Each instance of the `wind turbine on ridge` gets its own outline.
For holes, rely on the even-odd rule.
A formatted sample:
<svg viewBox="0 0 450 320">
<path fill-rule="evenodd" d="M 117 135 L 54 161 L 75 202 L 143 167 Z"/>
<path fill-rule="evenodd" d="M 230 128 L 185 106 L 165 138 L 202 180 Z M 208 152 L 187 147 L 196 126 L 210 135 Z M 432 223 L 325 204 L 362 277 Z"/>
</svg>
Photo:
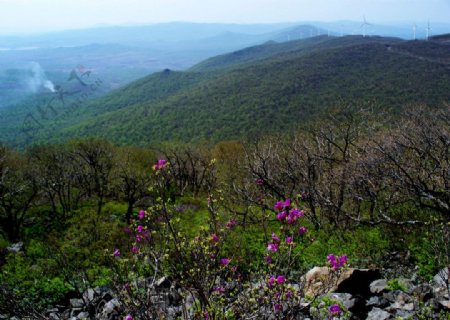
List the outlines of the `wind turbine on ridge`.
<svg viewBox="0 0 450 320">
<path fill-rule="evenodd" d="M 365 15 L 363 15 L 363 22 L 360 27 L 361 28 L 363 29 L 363 37 L 366 37 L 367 31 L 367 27 L 373 25 L 369 23 L 368 23 L 366 19 Z"/>
<path fill-rule="evenodd" d="M 427 42 L 429 40 L 430 32 L 432 29 L 430 25 L 430 21 L 428 20 L 426 31 L 426 38 Z"/>
</svg>

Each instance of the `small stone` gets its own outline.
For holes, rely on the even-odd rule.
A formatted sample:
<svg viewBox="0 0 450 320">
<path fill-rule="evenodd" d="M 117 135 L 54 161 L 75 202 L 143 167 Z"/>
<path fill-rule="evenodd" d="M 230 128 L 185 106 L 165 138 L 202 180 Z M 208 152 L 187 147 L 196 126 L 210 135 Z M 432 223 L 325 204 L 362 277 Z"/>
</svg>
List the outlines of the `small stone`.
<svg viewBox="0 0 450 320">
<path fill-rule="evenodd" d="M 17 253 L 22 250 L 24 244 L 22 243 L 24 242 L 17 242 L 19 243 L 15 243 L 8 247 L 7 248 L 8 251 L 13 253 Z"/>
<path fill-rule="evenodd" d="M 78 314 L 77 319 L 89 319 L 90 317 L 89 313 L 87 312 L 80 312 L 82 313 Z"/>
<path fill-rule="evenodd" d="M 369 307 L 373 307 L 384 308 L 388 306 L 389 304 L 389 300 L 388 302 L 385 298 L 377 296 L 373 296 L 367 301 L 366 306 Z"/>
<path fill-rule="evenodd" d="M 388 319 L 391 315 L 387 312 L 381 309 L 377 308 L 373 308 L 368 314 L 366 320 L 384 320 Z"/>
<path fill-rule="evenodd" d="M 50 313 L 48 317 L 49 320 L 59 320 L 62 318 L 56 313 Z"/>
<path fill-rule="evenodd" d="M 86 290 L 83 294 L 83 298 L 86 302 L 90 302 L 94 300 L 95 294 L 95 293 L 94 289 L 90 288 Z"/>
<path fill-rule="evenodd" d="M 374 280 L 370 285 L 370 289 L 371 293 L 376 294 L 383 293 L 381 292 L 386 291 L 387 285 L 387 280 L 385 279 Z"/>
<path fill-rule="evenodd" d="M 84 301 L 81 299 L 70 299 L 70 304 L 72 307 L 73 308 L 82 308 L 84 305 Z"/>
</svg>

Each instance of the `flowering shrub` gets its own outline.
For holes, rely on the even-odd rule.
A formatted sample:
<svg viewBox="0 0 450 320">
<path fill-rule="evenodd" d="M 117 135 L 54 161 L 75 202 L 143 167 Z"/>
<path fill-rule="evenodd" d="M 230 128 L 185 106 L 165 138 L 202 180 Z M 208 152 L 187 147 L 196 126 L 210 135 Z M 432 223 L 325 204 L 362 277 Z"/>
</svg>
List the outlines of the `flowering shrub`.
<svg viewBox="0 0 450 320">
<path fill-rule="evenodd" d="M 345 320 L 350 318 L 350 313 L 342 304 L 342 303 L 328 296 L 323 297 L 315 300 L 312 304 L 310 310 L 312 316 L 319 319 L 336 319 Z"/>
<path fill-rule="evenodd" d="M 167 311 L 167 306 L 154 299 L 149 299 L 149 295 L 157 296 L 157 280 L 164 276 L 170 276 L 172 285 L 184 301 L 191 299 L 192 305 L 184 311 L 184 317 L 204 319 L 242 318 L 253 317 L 266 318 L 272 316 L 279 319 L 292 318 L 301 311 L 299 307 L 304 300 L 303 287 L 299 275 L 302 271 L 295 269 L 302 251 L 311 241 L 305 236 L 308 232 L 305 226 L 300 225 L 304 212 L 296 207 L 295 203 L 289 199 L 280 200 L 274 204 L 274 220 L 277 224 L 277 230 L 272 233 L 266 245 L 266 254 L 260 258 L 265 267 L 257 273 L 246 275 L 240 265 L 241 257 L 234 254 L 233 250 L 225 251 L 225 245 L 239 223 L 235 218 L 228 215 L 221 205 L 220 191 L 217 197 L 211 192 L 207 200 L 208 218 L 205 224 L 198 227 L 195 236 L 184 229 L 178 214 L 167 190 L 170 186 L 170 168 L 165 160 L 159 160 L 153 167 L 155 174 L 155 184 L 152 189 L 156 196 L 156 202 L 145 211 L 141 211 L 125 230 L 130 239 L 129 243 L 119 248 L 115 248 L 111 256 L 115 262 L 115 268 L 120 278 L 116 279 L 117 289 L 125 303 L 125 319 L 152 319 L 164 315 Z M 337 257 L 330 255 L 328 260 L 333 270 L 337 270 L 347 264 L 346 256 Z M 335 306 L 331 311 L 337 314 L 338 310 Z M 263 185 L 262 181 L 257 181 L 257 185 Z"/>
</svg>

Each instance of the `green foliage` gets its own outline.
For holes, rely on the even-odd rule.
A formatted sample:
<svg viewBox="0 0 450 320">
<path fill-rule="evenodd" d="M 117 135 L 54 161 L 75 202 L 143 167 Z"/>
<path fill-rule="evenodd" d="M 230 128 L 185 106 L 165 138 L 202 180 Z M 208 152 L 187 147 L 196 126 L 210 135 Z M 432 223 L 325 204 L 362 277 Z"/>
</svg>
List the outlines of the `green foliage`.
<svg viewBox="0 0 450 320">
<path fill-rule="evenodd" d="M 403 279 L 392 279 L 387 281 L 387 285 L 386 289 L 389 291 L 399 291 L 406 292 L 407 290 L 406 284 L 401 280 Z"/>
<path fill-rule="evenodd" d="M 306 249 L 302 258 L 305 264 L 310 267 L 324 263 L 324 258 L 330 253 L 343 254 L 347 254 L 352 265 L 360 267 L 375 265 L 379 263 L 380 259 L 390 246 L 390 240 L 385 238 L 381 229 L 364 227 L 361 227 L 349 230 L 337 230 L 333 232 L 332 230 L 323 230 L 319 231 L 313 235 L 315 239 L 313 243 Z"/>
<path fill-rule="evenodd" d="M 218 141 L 260 136 L 267 133 L 291 132 L 300 125 L 305 125 L 339 101 L 350 102 L 356 105 L 370 104 L 376 113 L 389 108 L 394 114 L 408 105 L 426 104 L 435 106 L 447 101 L 450 88 L 450 78 L 445 65 L 434 62 L 440 57 L 447 58 L 449 45 L 426 42 L 406 42 L 396 39 L 372 37 L 321 37 L 312 39 L 276 44 L 271 43 L 212 59 L 187 72 L 177 72 L 166 70 L 141 79 L 98 100 L 81 106 L 75 111 L 48 121 L 42 120 L 41 129 L 28 142 L 19 131 L 26 113 L 20 108 L 4 111 L 5 129 L 0 131 L 0 135 L 10 144 L 24 146 L 32 142 L 64 141 L 77 136 L 94 136 L 108 138 L 119 144 L 145 145 L 151 143 L 166 141 Z M 427 58 L 427 52 L 435 52 L 432 58 Z"/>
<path fill-rule="evenodd" d="M 448 265 L 450 261 L 448 244 L 449 238 L 449 227 L 445 225 L 429 227 L 429 230 L 426 230 L 417 237 L 411 240 L 411 244 L 410 248 L 413 256 L 417 262 L 419 269 L 419 275 L 430 281 L 438 272 L 440 270 Z"/>
<path fill-rule="evenodd" d="M 350 312 L 345 308 L 341 302 L 328 296 L 323 297 L 318 299 L 313 300 L 310 311 L 312 316 L 316 319 L 338 319 L 345 320 L 350 319 Z M 331 315 L 329 308 L 333 305 L 338 305 L 342 313 L 338 316 Z"/>
<path fill-rule="evenodd" d="M 45 307 L 49 305 L 53 305 L 59 302 L 65 298 L 69 292 L 73 291 L 72 287 L 58 276 L 54 277 L 50 274 L 44 272 L 44 266 L 33 264 L 32 260 L 25 257 L 21 254 L 12 254 L 7 257 L 6 263 L 3 267 L 0 276 L 0 283 L 6 285 L 13 290 L 14 294 L 19 297 L 24 304 L 31 303 L 39 307 Z"/>
</svg>

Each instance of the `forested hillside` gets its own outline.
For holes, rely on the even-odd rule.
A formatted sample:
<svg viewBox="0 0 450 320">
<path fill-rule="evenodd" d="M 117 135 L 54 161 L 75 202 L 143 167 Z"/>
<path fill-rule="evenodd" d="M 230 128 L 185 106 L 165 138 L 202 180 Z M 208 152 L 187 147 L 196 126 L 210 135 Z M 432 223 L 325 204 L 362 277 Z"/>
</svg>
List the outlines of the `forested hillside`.
<svg viewBox="0 0 450 320">
<path fill-rule="evenodd" d="M 283 131 L 288 132 L 309 122 L 329 108 L 347 104 L 370 106 L 376 112 L 387 110 L 391 114 L 397 114 L 401 109 L 420 104 L 439 106 L 450 99 L 450 44 L 440 41 L 405 41 L 391 38 L 351 36 L 339 38 L 322 36 L 315 38 L 284 43 L 269 43 L 208 60 L 185 72 L 167 70 L 148 76 L 93 102 L 83 101 L 64 114 L 40 121 L 31 139 L 20 139 L 20 131 L 23 119 L 26 114 L 19 105 L 14 111 L 4 110 L 0 113 L 7 121 L 2 127 L 3 142 L 13 145 L 25 145 L 30 143 L 63 141 L 74 137 L 93 136 L 109 138 L 118 143 L 146 144 L 172 140 L 189 141 L 234 139 Z M 67 108 L 70 103 L 60 104 L 61 111 Z"/>
</svg>

